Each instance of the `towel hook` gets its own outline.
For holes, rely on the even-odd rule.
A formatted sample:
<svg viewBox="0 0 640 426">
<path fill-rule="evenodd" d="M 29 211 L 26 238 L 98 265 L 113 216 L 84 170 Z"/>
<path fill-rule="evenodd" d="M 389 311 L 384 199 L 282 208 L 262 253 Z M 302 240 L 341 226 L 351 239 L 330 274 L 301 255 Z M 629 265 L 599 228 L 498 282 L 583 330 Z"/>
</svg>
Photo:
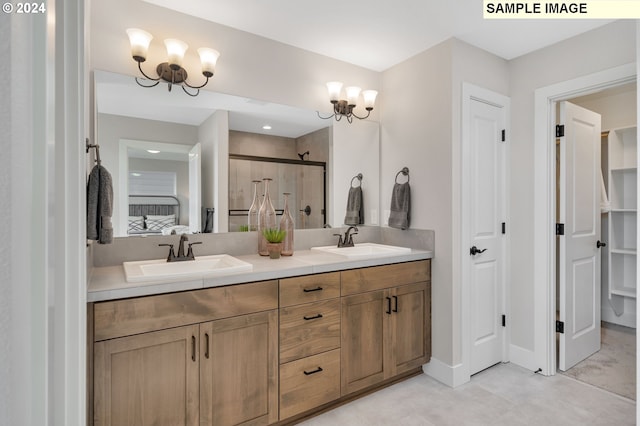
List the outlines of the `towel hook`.
<svg viewBox="0 0 640 426">
<path fill-rule="evenodd" d="M 352 188 L 354 187 L 353 184 L 355 179 L 359 179 L 358 180 L 360 184 L 359 186 L 360 186 L 362 185 L 362 181 L 363 177 L 362 173 L 358 173 L 357 175 L 353 177 L 350 184 Z"/>
<path fill-rule="evenodd" d="M 98 144 L 90 144 L 89 139 L 90 138 L 86 138 L 85 140 L 86 144 L 86 153 L 89 153 L 90 148 L 94 148 L 96 151 L 96 157 L 95 162 L 96 160 L 97 165 L 101 165 L 100 153 Z"/>
<path fill-rule="evenodd" d="M 407 184 L 410 180 L 409 171 L 408 167 L 405 166 L 396 174 L 395 179 L 395 183 L 399 183 L 398 182 L 397 180 L 399 175 L 401 174 L 407 177 Z"/>
</svg>

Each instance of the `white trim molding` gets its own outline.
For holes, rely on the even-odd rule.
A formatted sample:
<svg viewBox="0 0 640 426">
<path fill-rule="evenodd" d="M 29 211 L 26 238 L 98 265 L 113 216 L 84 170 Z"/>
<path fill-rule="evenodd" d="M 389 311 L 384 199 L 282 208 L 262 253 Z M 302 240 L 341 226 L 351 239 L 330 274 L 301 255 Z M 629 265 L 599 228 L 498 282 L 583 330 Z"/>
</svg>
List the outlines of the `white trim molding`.
<svg viewBox="0 0 640 426">
<path fill-rule="evenodd" d="M 535 91 L 534 166 L 535 173 L 534 186 L 534 282 L 534 350 L 537 368 L 545 375 L 552 375 L 556 373 L 555 356 L 556 349 L 555 334 L 556 299 L 555 294 L 555 218 L 556 205 L 555 196 L 555 128 L 556 117 L 555 103 L 620 85 L 636 81 L 636 63 L 631 63 L 585 76 L 540 88 Z"/>
<path fill-rule="evenodd" d="M 446 385 L 454 388 L 470 381 L 470 377 L 468 373 L 468 369 L 463 368 L 463 364 L 458 364 L 454 366 L 451 366 L 437 359 L 432 357 L 429 363 L 423 365 L 422 369 L 425 374 Z"/>
</svg>

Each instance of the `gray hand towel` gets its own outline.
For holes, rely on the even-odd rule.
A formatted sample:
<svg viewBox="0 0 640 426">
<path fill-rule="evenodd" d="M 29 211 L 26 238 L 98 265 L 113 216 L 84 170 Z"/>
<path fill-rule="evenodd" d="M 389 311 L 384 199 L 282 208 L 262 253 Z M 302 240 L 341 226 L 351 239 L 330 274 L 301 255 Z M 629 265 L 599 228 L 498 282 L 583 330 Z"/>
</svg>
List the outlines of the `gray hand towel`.
<svg viewBox="0 0 640 426">
<path fill-rule="evenodd" d="M 109 172 L 102 165 L 97 165 L 92 170 L 89 176 L 87 187 L 87 239 L 96 240 L 102 244 L 110 244 L 113 239 L 113 229 L 111 220 L 113 208 L 113 195 L 112 178 Z"/>
<path fill-rule="evenodd" d="M 351 187 L 349 191 L 347 203 L 346 212 L 344 223 L 346 225 L 355 225 L 364 224 L 363 197 L 362 189 L 359 185 L 358 187 Z"/>
<path fill-rule="evenodd" d="M 390 214 L 388 222 L 390 227 L 396 228 L 404 230 L 409 228 L 410 224 L 410 200 L 411 202 L 410 186 L 408 182 L 400 184 L 396 183 L 393 188 L 390 209 Z"/>
</svg>

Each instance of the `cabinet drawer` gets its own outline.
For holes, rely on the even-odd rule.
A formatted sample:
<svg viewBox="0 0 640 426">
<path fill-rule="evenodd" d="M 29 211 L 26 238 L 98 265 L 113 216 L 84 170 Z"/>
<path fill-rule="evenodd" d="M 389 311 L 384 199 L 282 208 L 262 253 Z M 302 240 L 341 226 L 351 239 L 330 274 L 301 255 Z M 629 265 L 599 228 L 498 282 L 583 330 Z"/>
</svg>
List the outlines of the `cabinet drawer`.
<svg viewBox="0 0 640 426">
<path fill-rule="evenodd" d="M 283 363 L 340 347 L 340 298 L 285 308 L 280 308 L 280 362 Z"/>
<path fill-rule="evenodd" d="M 276 280 L 166 294 L 105 302 L 94 303 L 94 339 L 97 341 L 214 320 L 269 310 L 278 308 L 278 283 Z"/>
<path fill-rule="evenodd" d="M 287 363 L 280 366 L 280 420 L 290 417 L 334 400 L 340 398 L 340 349 L 334 350 Z"/>
<path fill-rule="evenodd" d="M 342 296 L 365 292 L 383 289 L 411 283 L 430 281 L 430 260 L 417 261 L 358 269 L 349 270 L 341 272 L 342 288 Z"/>
<path fill-rule="evenodd" d="M 340 297 L 340 272 L 333 272 L 331 273 L 317 274 L 291 278 L 280 279 L 280 306 L 288 306 Z"/>
</svg>

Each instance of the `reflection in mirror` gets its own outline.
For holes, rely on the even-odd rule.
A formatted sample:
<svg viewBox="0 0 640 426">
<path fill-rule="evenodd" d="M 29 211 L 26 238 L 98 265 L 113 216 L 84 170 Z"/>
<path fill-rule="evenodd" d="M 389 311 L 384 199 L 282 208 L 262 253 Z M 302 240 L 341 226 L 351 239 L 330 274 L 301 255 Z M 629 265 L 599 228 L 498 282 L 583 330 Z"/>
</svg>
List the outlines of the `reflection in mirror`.
<svg viewBox="0 0 640 426">
<path fill-rule="evenodd" d="M 215 210 L 216 227 L 210 226 L 215 231 L 226 231 L 228 226 L 228 173 L 226 169 L 229 134 L 235 131 L 250 134 L 265 134 L 275 137 L 291 138 L 325 128 L 330 124 L 318 118 L 315 112 L 241 97 L 206 91 L 202 91 L 197 98 L 186 97 L 180 91 L 153 90 L 139 87 L 132 76 L 94 70 L 94 89 L 96 112 L 96 140 L 101 146 L 102 163 L 110 172 L 114 180 L 114 231 L 116 236 L 127 236 L 129 210 L 127 193 L 129 189 L 126 181 L 120 182 L 120 176 L 127 176 L 128 157 L 120 154 L 121 141 L 140 141 L 157 144 L 162 143 L 192 147 L 201 142 L 201 187 L 197 192 L 189 191 L 187 199 L 181 201 L 181 215 L 185 220 L 180 223 L 193 228 L 194 221 L 184 218 L 186 213 L 194 214 L 190 204 L 200 204 L 201 213 L 198 220 L 201 232 L 206 225 L 202 212 Z M 259 155 L 274 156 L 279 155 L 261 150 Z M 262 129 L 267 122 L 272 126 L 271 130 Z M 262 148 L 254 145 L 254 155 Z"/>
<path fill-rule="evenodd" d="M 120 188 L 118 192 L 121 206 L 128 206 L 126 229 L 128 235 L 145 235 L 179 233 L 194 233 L 200 231 L 200 215 L 199 196 L 190 196 L 190 194 L 200 194 L 200 145 L 188 145 L 153 142 L 120 140 Z"/>
<path fill-rule="evenodd" d="M 289 193 L 289 208 L 296 229 L 321 228 L 325 223 L 325 211 L 326 187 L 325 183 L 326 163 L 320 162 L 305 161 L 234 155 L 232 153 L 229 164 L 229 231 L 248 231 L 248 211 L 253 199 L 253 190 L 252 181 L 261 180 L 266 177 L 272 179 L 270 186 L 270 195 L 279 221 L 283 213 L 284 203 L 284 193 Z M 259 201 L 264 197 L 264 184 L 258 184 L 258 191 Z"/>
</svg>

